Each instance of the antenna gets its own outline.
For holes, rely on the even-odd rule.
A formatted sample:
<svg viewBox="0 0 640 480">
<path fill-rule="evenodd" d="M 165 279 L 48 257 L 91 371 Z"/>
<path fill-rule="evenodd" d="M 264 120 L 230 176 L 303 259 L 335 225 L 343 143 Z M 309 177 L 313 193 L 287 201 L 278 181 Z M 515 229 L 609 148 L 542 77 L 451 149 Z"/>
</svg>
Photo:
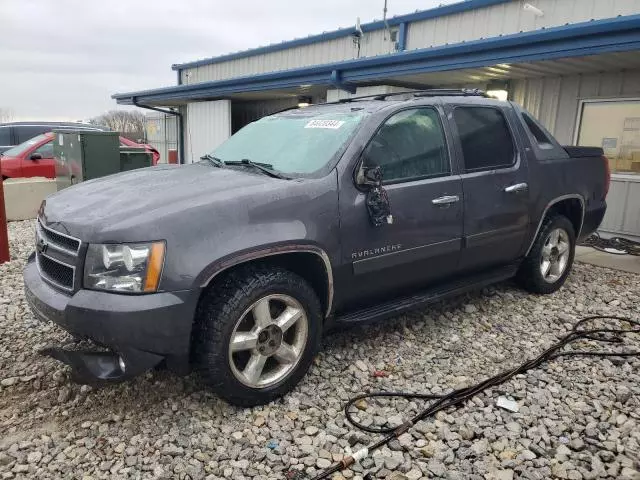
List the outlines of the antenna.
<svg viewBox="0 0 640 480">
<path fill-rule="evenodd" d="M 383 40 L 387 41 L 387 36 L 386 36 L 390 29 L 387 21 L 387 17 L 388 7 L 387 9 L 388 4 L 388 0 L 384 0 L 383 17 L 383 21 L 385 25 L 385 29 L 384 33 Z"/>
<path fill-rule="evenodd" d="M 357 17 L 356 21 L 355 28 L 354 36 L 361 37 L 362 37 L 363 33 L 363 31 L 361 27 L 361 24 L 360 17 Z"/>
</svg>

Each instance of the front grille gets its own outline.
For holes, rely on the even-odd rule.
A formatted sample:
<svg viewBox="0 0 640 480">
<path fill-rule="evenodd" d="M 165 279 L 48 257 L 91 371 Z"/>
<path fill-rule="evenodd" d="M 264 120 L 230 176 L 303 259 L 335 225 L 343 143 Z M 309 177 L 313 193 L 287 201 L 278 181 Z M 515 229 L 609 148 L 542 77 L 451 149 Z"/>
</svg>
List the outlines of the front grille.
<svg viewBox="0 0 640 480">
<path fill-rule="evenodd" d="M 50 283 L 68 290 L 73 289 L 74 277 L 74 268 L 59 262 L 45 255 L 38 253 L 37 258 L 40 270 L 41 276 Z"/>
<path fill-rule="evenodd" d="M 78 255 L 80 250 L 81 240 L 53 230 L 45 225 L 38 219 L 36 227 L 36 258 L 38 269 L 43 280 L 57 288 L 71 292 L 75 290 L 75 274 L 79 259 Z"/>
<path fill-rule="evenodd" d="M 81 241 L 79 240 L 64 234 L 62 234 L 44 226 L 38 218 L 37 227 L 39 236 L 45 239 L 51 246 L 53 248 L 61 248 L 77 256 Z"/>
</svg>

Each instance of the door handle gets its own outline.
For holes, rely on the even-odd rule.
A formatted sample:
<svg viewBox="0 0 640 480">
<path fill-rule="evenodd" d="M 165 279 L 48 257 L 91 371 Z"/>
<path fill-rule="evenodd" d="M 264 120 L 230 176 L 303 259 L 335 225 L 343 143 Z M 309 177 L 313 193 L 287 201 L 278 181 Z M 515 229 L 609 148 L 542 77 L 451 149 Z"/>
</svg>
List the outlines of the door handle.
<svg viewBox="0 0 640 480">
<path fill-rule="evenodd" d="M 455 203 L 459 201 L 459 196 L 455 195 L 451 196 L 444 196 L 436 198 L 432 200 L 432 204 L 438 206 L 447 206 L 450 204 Z"/>
<path fill-rule="evenodd" d="M 527 183 L 519 183 L 512 185 L 508 186 L 503 190 L 507 193 L 517 193 L 525 191 L 529 188 Z"/>
</svg>

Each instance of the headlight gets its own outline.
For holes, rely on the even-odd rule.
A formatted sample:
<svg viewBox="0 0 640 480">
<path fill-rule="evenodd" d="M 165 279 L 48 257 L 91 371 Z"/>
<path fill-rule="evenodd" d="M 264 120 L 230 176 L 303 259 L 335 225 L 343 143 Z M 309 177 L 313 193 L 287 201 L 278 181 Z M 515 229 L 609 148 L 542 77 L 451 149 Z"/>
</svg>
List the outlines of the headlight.
<svg viewBox="0 0 640 480">
<path fill-rule="evenodd" d="M 84 273 L 84 288 L 136 293 L 149 292 L 155 292 L 158 287 L 164 262 L 165 242 L 154 242 L 152 243 L 124 244 L 90 244 L 87 252 Z"/>
</svg>

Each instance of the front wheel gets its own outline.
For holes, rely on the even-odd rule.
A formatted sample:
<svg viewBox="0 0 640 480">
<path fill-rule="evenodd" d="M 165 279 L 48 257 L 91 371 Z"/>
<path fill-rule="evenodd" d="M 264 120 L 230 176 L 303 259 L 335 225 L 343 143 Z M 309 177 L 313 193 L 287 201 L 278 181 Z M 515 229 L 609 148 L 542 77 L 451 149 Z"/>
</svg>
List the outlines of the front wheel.
<svg viewBox="0 0 640 480">
<path fill-rule="evenodd" d="M 517 274 L 517 280 L 527 290 L 534 293 L 548 294 L 557 291 L 565 282 L 570 272 L 573 263 L 575 251 L 575 232 L 572 223 L 564 215 L 555 215 L 545 220 L 528 255 L 523 262 Z"/>
<path fill-rule="evenodd" d="M 216 393 L 231 403 L 242 406 L 251 406 L 264 404 L 288 392 L 300 381 L 310 366 L 320 341 L 322 318 L 320 304 L 314 291 L 305 280 L 293 273 L 278 267 L 255 267 L 247 266 L 231 273 L 206 292 L 199 305 L 193 339 L 196 363 L 202 375 Z"/>
</svg>

